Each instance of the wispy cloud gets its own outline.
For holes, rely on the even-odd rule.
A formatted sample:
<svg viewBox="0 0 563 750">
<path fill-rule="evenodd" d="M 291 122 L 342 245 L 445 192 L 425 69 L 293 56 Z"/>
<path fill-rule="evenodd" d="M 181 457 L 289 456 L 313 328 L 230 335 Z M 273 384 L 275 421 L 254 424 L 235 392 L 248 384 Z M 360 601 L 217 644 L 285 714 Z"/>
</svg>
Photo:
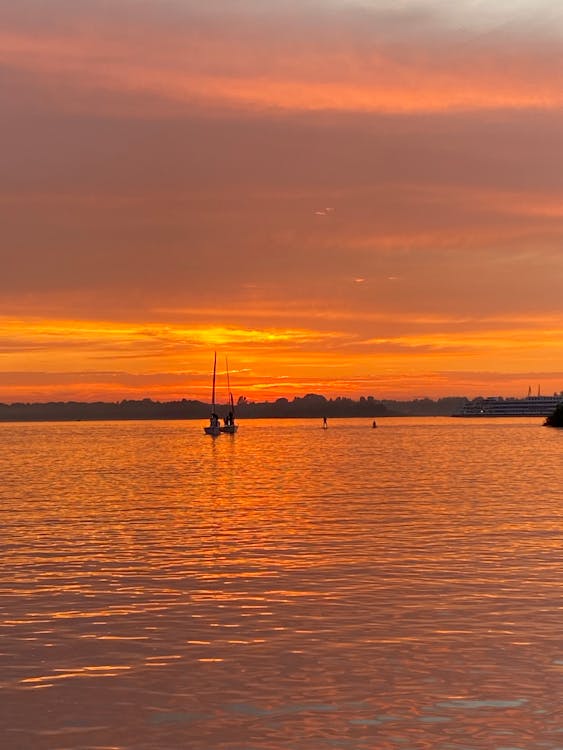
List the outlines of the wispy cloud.
<svg viewBox="0 0 563 750">
<path fill-rule="evenodd" d="M 267 13 L 246 4 L 221 4 L 221 13 L 187 4 L 180 14 L 172 4 L 162 4 L 161 15 L 138 5 L 127 19 L 120 11 L 105 12 L 93 2 L 83 7 L 64 4 L 68 15 L 45 20 L 43 30 L 26 22 L 24 12 L 0 35 L 0 61 L 5 65 L 64 85 L 44 89 L 61 102 L 65 85 L 94 91 L 111 91 L 126 95 L 147 94 L 146 114 L 155 110 L 154 98 L 178 104 L 299 111 L 410 112 L 441 112 L 449 110 L 547 108 L 560 107 L 563 99 L 557 73 L 561 73 L 560 41 L 549 27 L 539 25 L 531 36 L 529 21 L 522 34 L 517 24 L 494 28 L 494 33 L 483 34 L 470 25 L 453 25 L 447 13 L 423 13 L 416 8 L 399 13 L 386 9 L 335 4 L 330 14 L 319 7 L 272 4 Z M 78 100 L 67 99 L 67 107 L 85 107 L 84 95 Z"/>
</svg>

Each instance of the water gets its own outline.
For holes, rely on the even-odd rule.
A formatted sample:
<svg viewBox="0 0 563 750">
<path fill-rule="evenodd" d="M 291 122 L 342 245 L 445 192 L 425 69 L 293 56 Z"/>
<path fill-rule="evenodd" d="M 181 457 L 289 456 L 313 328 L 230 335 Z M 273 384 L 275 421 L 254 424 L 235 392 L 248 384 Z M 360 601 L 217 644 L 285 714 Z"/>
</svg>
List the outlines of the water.
<svg viewBox="0 0 563 750">
<path fill-rule="evenodd" d="M 380 419 L 375 431 L 367 420 L 330 420 L 327 431 L 316 421 L 248 421 L 235 436 L 206 437 L 197 422 L 1 424 L 0 549 L 0 746 L 6 750 L 429 750 L 563 748 L 563 432 L 541 427 L 541 420 Z"/>
</svg>

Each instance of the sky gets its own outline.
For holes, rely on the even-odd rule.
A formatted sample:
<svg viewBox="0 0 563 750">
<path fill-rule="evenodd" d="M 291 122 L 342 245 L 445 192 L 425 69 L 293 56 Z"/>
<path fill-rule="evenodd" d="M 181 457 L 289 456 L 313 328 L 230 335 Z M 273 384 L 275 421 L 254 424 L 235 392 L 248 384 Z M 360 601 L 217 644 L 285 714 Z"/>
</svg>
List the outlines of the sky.
<svg viewBox="0 0 563 750">
<path fill-rule="evenodd" d="M 215 0 L 0 0 L 0 402 L 145 399 L 210 399 L 212 356 L 217 350 L 220 388 L 226 392 L 226 358 L 233 394 L 260 401 L 308 394 L 404 399 L 449 396 L 548 394 L 563 388 L 563 5 L 553 0 Z"/>
</svg>

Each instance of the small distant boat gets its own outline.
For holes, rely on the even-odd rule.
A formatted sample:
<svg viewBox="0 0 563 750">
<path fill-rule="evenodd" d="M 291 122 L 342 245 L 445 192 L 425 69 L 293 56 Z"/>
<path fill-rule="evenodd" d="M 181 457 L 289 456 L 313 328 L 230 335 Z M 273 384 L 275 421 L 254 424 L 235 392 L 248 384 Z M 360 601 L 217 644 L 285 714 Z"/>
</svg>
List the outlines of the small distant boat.
<svg viewBox="0 0 563 750">
<path fill-rule="evenodd" d="M 238 426 L 235 421 L 235 411 L 233 395 L 230 389 L 230 384 L 228 364 L 227 357 L 225 360 L 226 364 L 227 382 L 229 397 L 230 410 L 224 420 L 224 425 L 219 428 L 221 432 L 229 434 L 234 434 L 238 431 Z"/>
<path fill-rule="evenodd" d="M 215 404 L 216 396 L 216 351 L 214 354 L 213 376 L 212 383 L 212 407 L 209 426 L 203 428 L 206 435 L 217 436 L 221 434 L 221 429 L 218 415 L 216 413 L 216 402 Z"/>
</svg>

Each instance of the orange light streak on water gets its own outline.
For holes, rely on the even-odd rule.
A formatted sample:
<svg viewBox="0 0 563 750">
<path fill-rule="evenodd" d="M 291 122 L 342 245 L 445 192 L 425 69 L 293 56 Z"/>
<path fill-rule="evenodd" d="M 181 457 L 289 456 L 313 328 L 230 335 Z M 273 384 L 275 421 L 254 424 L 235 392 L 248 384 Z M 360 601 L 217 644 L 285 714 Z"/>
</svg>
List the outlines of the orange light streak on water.
<svg viewBox="0 0 563 750">
<path fill-rule="evenodd" d="M 183 747 L 226 750 L 236 744 L 270 750 L 341 747 L 394 747 L 396 743 L 430 749 L 470 745 L 474 748 L 555 746 L 563 720 L 557 701 L 562 664 L 560 642 L 562 548 L 560 471 L 561 433 L 541 428 L 541 420 L 380 419 L 376 432 L 361 420 L 332 420 L 328 431 L 315 421 L 259 421 L 241 424 L 238 436 L 207 440 L 196 423 L 78 423 L 37 425 L 0 425 L 4 450 L 0 458 L 4 553 L 0 565 L 4 620 L 0 686 L 10 739 L 37 750 L 84 747 Z"/>
</svg>

